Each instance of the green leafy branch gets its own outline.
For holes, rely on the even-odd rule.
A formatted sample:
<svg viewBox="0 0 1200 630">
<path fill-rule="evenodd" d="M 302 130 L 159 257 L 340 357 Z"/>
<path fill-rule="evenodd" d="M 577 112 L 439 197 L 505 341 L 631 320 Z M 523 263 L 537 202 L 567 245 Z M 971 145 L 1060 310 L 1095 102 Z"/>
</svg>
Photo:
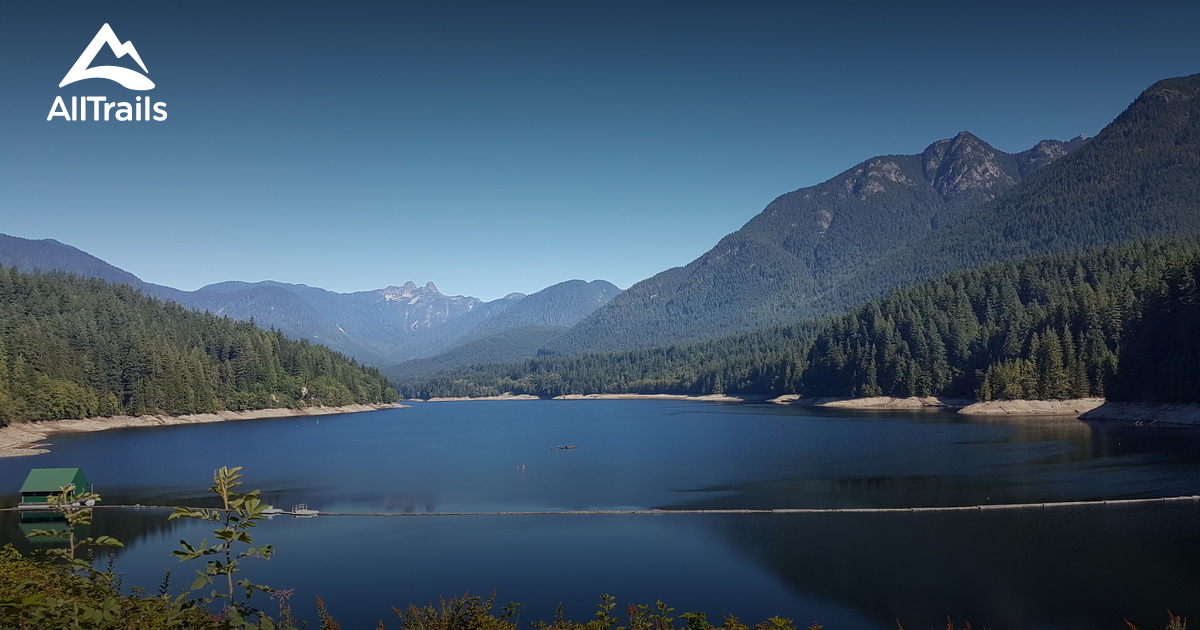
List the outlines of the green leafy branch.
<svg viewBox="0 0 1200 630">
<path fill-rule="evenodd" d="M 270 594 L 275 592 L 270 587 L 253 583 L 246 579 L 234 580 L 242 561 L 249 558 L 269 559 L 275 551 L 271 545 L 254 546 L 249 530 L 257 525 L 257 521 L 264 519 L 263 511 L 269 506 L 259 501 L 260 490 L 238 493 L 235 489 L 241 485 L 241 467 L 223 467 L 214 472 L 214 484 L 209 490 L 221 498 L 221 507 L 210 509 L 176 508 L 168 519 L 188 518 L 217 523 L 218 527 L 213 530 L 216 540 L 212 545 L 204 538 L 198 547 L 181 540 L 182 549 L 171 552 L 182 561 L 206 558 L 206 563 L 191 586 L 192 591 L 223 581 L 225 589 L 221 592 L 214 588 L 202 601 L 208 603 L 224 600 L 229 621 L 232 627 L 273 629 L 277 626 L 264 614 L 247 603 L 255 591 Z M 247 617 L 256 617 L 260 622 L 254 625 Z M 238 591 L 243 591 L 243 599 L 238 598 Z"/>
</svg>

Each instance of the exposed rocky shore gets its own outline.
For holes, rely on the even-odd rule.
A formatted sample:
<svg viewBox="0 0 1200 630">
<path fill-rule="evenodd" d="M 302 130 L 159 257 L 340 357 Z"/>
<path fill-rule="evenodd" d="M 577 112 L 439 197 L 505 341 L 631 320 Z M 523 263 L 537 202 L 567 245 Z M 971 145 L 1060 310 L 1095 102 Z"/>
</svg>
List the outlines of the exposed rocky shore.
<svg viewBox="0 0 1200 630">
<path fill-rule="evenodd" d="M 40 454 L 47 452 L 45 441 L 53 434 L 97 431 L 120 428 L 162 426 L 256 419 L 301 416 L 316 416 L 373 411 L 383 409 L 407 407 L 398 403 L 380 404 L 355 404 L 335 407 L 319 406 L 295 408 L 278 408 L 247 411 L 223 411 L 211 413 L 176 415 L 165 415 L 119 416 L 17 423 L 0 429 L 0 457 Z"/>
</svg>

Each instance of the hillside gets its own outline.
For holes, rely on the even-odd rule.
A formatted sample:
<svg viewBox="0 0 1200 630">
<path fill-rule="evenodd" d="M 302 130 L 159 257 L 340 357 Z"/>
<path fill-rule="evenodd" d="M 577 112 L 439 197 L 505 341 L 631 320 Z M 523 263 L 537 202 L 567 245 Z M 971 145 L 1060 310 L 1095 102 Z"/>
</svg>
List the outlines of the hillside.
<svg viewBox="0 0 1200 630">
<path fill-rule="evenodd" d="M 148 413 L 187 413 L 300 406 L 391 402 L 397 394 L 377 370 L 365 367 L 330 350 L 230 319 L 198 313 L 142 295 L 129 286 L 61 274 L 25 274 L 0 266 L 0 412 L 0 425 L 18 421 Z"/>
<path fill-rule="evenodd" d="M 44 273 L 59 271 L 82 277 L 98 279 L 132 286 L 146 295 L 165 300 L 177 300 L 183 291 L 146 282 L 129 272 L 114 266 L 81 250 L 52 239 L 31 240 L 0 233 L 0 266 L 9 267 L 23 273 Z"/>
<path fill-rule="evenodd" d="M 820 185 L 785 194 L 695 262 L 640 282 L 551 345 L 562 353 L 649 346 L 766 325 L 812 315 L 838 313 L 898 287 L 989 262 L 1116 243 L 1159 235 L 1200 233 L 1200 103 L 1200 75 L 1163 80 L 1150 87 L 1092 141 L 1045 142 L 1015 156 L 999 152 L 967 133 L 932 145 L 919 156 L 875 157 Z"/>
<path fill-rule="evenodd" d="M 620 294 L 621 290 L 613 284 L 603 280 L 588 282 L 576 279 L 556 284 L 529 295 L 511 307 L 486 319 L 459 343 L 522 327 L 571 327 Z"/>
<path fill-rule="evenodd" d="M 843 281 L 892 253 L 905 249 L 952 224 L 978 204 L 997 197 L 1086 142 L 1082 137 L 1066 143 L 1049 140 L 1016 155 L 1003 152 L 965 131 L 953 138 L 932 143 L 921 155 L 881 156 L 869 159 L 823 183 L 780 196 L 738 231 L 723 238 L 714 248 L 686 266 L 669 270 L 636 284 L 551 346 L 559 352 L 645 347 L 786 323 L 802 317 L 845 309 L 853 303 L 838 303 L 819 310 L 812 303 L 818 295 L 837 289 Z"/>
<path fill-rule="evenodd" d="M 412 382 L 425 379 L 442 372 L 465 366 L 513 362 L 536 356 L 540 350 L 570 329 L 563 326 L 524 326 L 509 329 L 484 337 L 462 343 L 447 351 L 432 357 L 412 359 L 391 367 L 383 368 L 382 372 L 391 382 Z"/>
<path fill-rule="evenodd" d="M 651 393 L 836 396 L 922 396 L 1049 399 L 1107 395 L 1111 386 L 1118 399 L 1191 402 L 1200 388 L 1200 364 L 1196 360 L 1195 302 L 1200 281 L 1200 238 L 1153 239 L 1076 253 L 1043 256 L 956 272 L 897 291 L 838 317 L 680 345 L 630 351 L 543 357 L 517 363 L 452 370 L 421 382 L 397 382 L 405 396 L 484 396 L 507 392 L 549 396 L 601 393 Z"/>
</svg>

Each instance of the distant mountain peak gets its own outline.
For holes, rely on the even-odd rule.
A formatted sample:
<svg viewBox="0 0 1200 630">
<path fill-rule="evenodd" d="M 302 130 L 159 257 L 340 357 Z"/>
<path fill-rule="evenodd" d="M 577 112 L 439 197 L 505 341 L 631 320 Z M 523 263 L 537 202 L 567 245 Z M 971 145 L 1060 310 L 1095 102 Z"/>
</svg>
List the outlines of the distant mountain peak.
<svg viewBox="0 0 1200 630">
<path fill-rule="evenodd" d="M 419 287 L 412 281 L 408 281 L 403 285 L 399 287 L 394 285 L 375 291 L 389 301 L 400 300 L 417 297 L 418 298 L 426 296 L 443 296 L 433 282 L 429 282 L 423 287 Z"/>
<path fill-rule="evenodd" d="M 507 300 L 518 300 L 527 297 L 525 294 L 518 292 L 513 292 L 509 294 L 500 299 Z"/>
</svg>

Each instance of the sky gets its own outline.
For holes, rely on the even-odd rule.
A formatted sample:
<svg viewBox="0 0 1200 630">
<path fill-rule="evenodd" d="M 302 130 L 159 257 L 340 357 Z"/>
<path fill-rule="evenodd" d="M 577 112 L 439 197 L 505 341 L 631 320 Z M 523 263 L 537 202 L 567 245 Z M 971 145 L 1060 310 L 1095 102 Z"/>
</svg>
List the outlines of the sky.
<svg viewBox="0 0 1200 630">
<path fill-rule="evenodd" d="M 785 192 L 819 183 L 874 155 L 918 153 L 932 142 L 967 129 L 1002 151 L 1019 152 L 1044 139 L 1096 134 L 1155 80 L 1200 72 L 1200 3 L 1059 3 L 553 2 L 68 2 L 4 2 L 0 14 L 0 233 L 68 243 L 152 282 L 189 290 L 224 280 L 295 282 L 346 292 L 433 281 L 443 293 L 493 299 L 571 279 L 604 279 L 623 287 L 698 257 Z M 138 92 L 101 77 L 57 86 L 104 23 L 137 49 L 155 88 Z M 99 96 L 128 103 L 143 95 L 166 105 L 166 121 L 46 121 L 56 96 Z M 91 65 L 138 66 L 105 48 Z"/>
</svg>

